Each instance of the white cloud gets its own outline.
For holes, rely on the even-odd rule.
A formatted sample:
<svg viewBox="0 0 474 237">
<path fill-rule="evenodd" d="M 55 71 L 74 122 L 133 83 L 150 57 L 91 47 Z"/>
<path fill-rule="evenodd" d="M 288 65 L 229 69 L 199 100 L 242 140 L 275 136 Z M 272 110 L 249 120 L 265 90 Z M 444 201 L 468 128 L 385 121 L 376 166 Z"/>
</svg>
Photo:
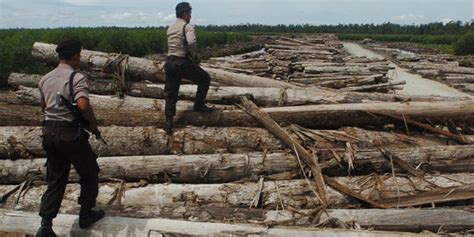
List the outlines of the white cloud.
<svg viewBox="0 0 474 237">
<path fill-rule="evenodd" d="M 424 19 L 425 17 L 424 15 L 418 14 L 413 14 L 409 13 L 411 14 L 402 15 L 393 17 L 394 20 L 408 22 L 413 22 Z"/>
<path fill-rule="evenodd" d="M 133 23 L 138 23 L 148 25 L 164 24 L 171 23 L 175 18 L 175 14 L 166 14 L 162 12 L 153 13 L 149 13 L 141 11 L 136 12 L 132 12 L 126 11 L 128 12 L 113 13 L 103 14 L 99 17 L 102 19 L 109 22 L 120 23 L 121 25 L 125 25 Z"/>
<path fill-rule="evenodd" d="M 170 14 L 166 16 L 161 20 L 164 22 L 171 22 L 175 20 L 176 18 L 176 14 L 172 13 L 174 14 Z"/>
<path fill-rule="evenodd" d="M 442 22 L 444 24 L 451 23 L 449 22 L 455 21 L 451 18 L 446 18 L 439 21 Z"/>
<path fill-rule="evenodd" d="M 72 5 L 79 6 L 95 6 L 100 4 L 100 1 L 98 0 L 63 0 L 63 1 Z"/>
</svg>

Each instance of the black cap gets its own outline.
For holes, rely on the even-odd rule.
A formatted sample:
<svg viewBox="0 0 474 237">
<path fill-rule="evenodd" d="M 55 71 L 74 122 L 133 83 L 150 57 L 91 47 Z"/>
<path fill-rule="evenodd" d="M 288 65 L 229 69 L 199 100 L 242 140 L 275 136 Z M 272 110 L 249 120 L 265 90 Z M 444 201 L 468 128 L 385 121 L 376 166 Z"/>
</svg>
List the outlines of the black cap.
<svg viewBox="0 0 474 237">
<path fill-rule="evenodd" d="M 188 11 L 192 10 L 192 8 L 190 4 L 191 3 L 186 2 L 182 2 L 178 4 L 177 3 L 176 10 L 175 8 L 176 12 L 186 11 Z"/>
<path fill-rule="evenodd" d="M 81 52 L 82 48 L 82 44 L 80 41 L 72 39 L 67 39 L 62 41 L 57 45 L 56 52 L 61 56 L 66 56 L 66 58 L 69 57 L 73 56 L 73 55 Z"/>
</svg>

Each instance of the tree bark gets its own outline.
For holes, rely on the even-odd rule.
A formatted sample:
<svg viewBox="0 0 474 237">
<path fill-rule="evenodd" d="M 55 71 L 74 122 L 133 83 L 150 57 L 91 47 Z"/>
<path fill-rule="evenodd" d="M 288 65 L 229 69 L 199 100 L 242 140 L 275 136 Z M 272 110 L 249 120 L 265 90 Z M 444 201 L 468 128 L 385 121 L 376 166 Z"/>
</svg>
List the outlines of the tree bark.
<svg viewBox="0 0 474 237">
<path fill-rule="evenodd" d="M 257 206 L 266 209 L 274 209 L 282 205 L 298 209 L 307 209 L 318 208 L 320 204 L 309 187 L 307 180 L 284 180 L 276 181 L 237 183 L 213 184 L 148 184 L 144 182 L 138 183 L 101 183 L 97 200 L 99 206 L 106 206 L 114 205 L 136 207 L 144 206 L 167 207 L 189 206 L 210 207 L 249 207 L 255 204 L 256 195 L 260 194 Z M 441 194 L 445 198 L 432 202 L 471 200 L 474 196 L 473 186 L 461 189 L 462 184 L 472 184 L 474 180 L 474 174 L 470 173 L 428 176 L 422 178 L 379 176 L 375 175 L 354 177 L 338 177 L 334 179 L 350 189 L 372 200 L 378 201 L 397 199 L 399 192 L 401 200 L 408 198 L 412 195 L 421 194 L 439 189 L 445 190 Z M 36 210 L 41 202 L 40 198 L 47 186 L 30 184 L 27 189 L 19 189 L 6 197 L 4 207 L 9 208 L 16 206 L 22 207 L 26 210 Z M 361 205 L 358 201 L 340 193 L 329 187 L 327 191 L 330 202 L 329 208 L 343 208 L 355 205 Z M 77 197 L 80 191 L 80 184 L 68 184 L 62 206 L 62 211 L 78 210 Z M 1 193 L 14 187 L 13 185 L 0 185 Z M 21 192 L 17 203 L 15 203 L 19 192 Z M 427 200 L 424 204 L 430 204 L 432 200 Z M 457 192 L 464 192 L 464 195 L 458 195 Z M 414 206 L 421 205 L 415 202 Z"/>
<path fill-rule="evenodd" d="M 100 180 L 105 181 L 115 179 L 119 179 L 131 182 L 142 180 L 149 182 L 160 183 L 166 182 L 181 183 L 220 183 L 231 182 L 247 178 L 251 179 L 259 176 L 286 173 L 283 177 L 290 178 L 297 177 L 299 169 L 292 155 L 284 152 L 268 153 L 253 153 L 231 154 L 216 154 L 196 155 L 130 156 L 106 157 L 101 157 L 97 159 L 100 169 Z M 47 159 L 35 159 L 29 160 L 23 159 L 14 161 L 8 160 L 0 160 L 0 183 L 7 184 L 21 183 L 26 180 L 40 180 L 44 181 L 46 178 L 46 167 L 43 167 Z M 73 168 L 69 179 L 72 182 L 79 182 L 79 177 Z"/>
<path fill-rule="evenodd" d="M 284 149 L 281 142 L 263 129 L 257 128 L 240 128 L 236 127 L 220 128 L 205 128 L 189 127 L 176 129 L 173 136 L 168 136 L 161 128 L 153 127 L 101 127 L 102 137 L 108 142 L 108 146 L 95 139 L 90 139 L 91 146 L 99 156 L 122 156 L 145 155 L 176 154 L 200 154 L 223 153 L 240 153 L 256 151 L 273 150 Z M 0 127 L 0 157 L 15 159 L 22 158 L 45 157 L 46 155 L 41 146 L 41 127 Z"/>
<path fill-rule="evenodd" d="M 115 72 L 118 64 L 123 68 L 127 67 L 131 79 L 138 80 L 147 80 L 155 82 L 165 82 L 165 76 L 163 70 L 163 62 L 160 62 L 142 58 L 134 57 L 123 58 L 124 55 L 116 54 L 110 54 L 101 52 L 86 50 L 82 50 L 81 55 L 81 68 L 88 70 L 104 71 L 109 72 Z M 257 87 L 297 88 L 293 84 L 284 82 L 262 77 L 233 73 L 218 69 L 206 68 L 202 68 L 210 74 L 212 80 L 227 85 L 234 86 Z M 33 57 L 51 64 L 57 63 L 57 55 L 55 51 L 56 45 L 36 42 L 33 46 L 32 51 Z"/>
<path fill-rule="evenodd" d="M 294 50 L 301 50 L 305 51 L 312 50 L 317 50 L 334 51 L 334 48 L 326 45 L 313 45 L 309 46 L 305 45 L 297 45 L 293 46 L 287 45 L 269 44 L 265 44 L 265 49 L 275 49 Z"/>
<path fill-rule="evenodd" d="M 99 156 L 123 156 L 146 155 L 179 154 L 240 153 L 269 150 L 279 150 L 284 149 L 283 144 L 266 130 L 259 128 L 227 127 L 211 127 L 205 128 L 193 127 L 177 128 L 172 136 L 167 136 L 162 129 L 155 127 L 112 127 L 101 127 L 102 136 L 109 142 L 107 146 L 94 138 L 90 139 L 91 146 Z M 322 137 L 327 137 L 326 143 L 333 149 L 345 151 L 348 141 L 357 150 L 374 149 L 376 145 L 382 145 L 388 149 L 396 149 L 417 146 L 436 146 L 445 145 L 449 140 L 433 136 L 427 136 L 412 132 L 410 136 L 398 133 L 393 133 L 365 130 L 357 128 L 345 128 L 337 131 L 313 130 Z M 0 127 L 0 158 L 7 159 L 39 158 L 46 156 L 41 146 L 41 127 Z M 311 145 L 314 140 L 306 138 L 303 142 Z M 472 135 L 465 138 L 472 140 Z M 320 139 L 315 141 L 322 143 Z M 424 158 L 429 161 L 429 157 Z"/>
<path fill-rule="evenodd" d="M 355 73 L 376 73 L 383 72 L 385 75 L 389 70 L 393 69 L 392 67 L 385 65 L 375 65 L 371 66 L 367 66 L 369 67 L 363 66 L 335 66 L 313 67 L 305 67 L 305 72 L 310 74 L 329 73 L 342 73 L 340 74 L 350 73 L 354 74 Z"/>
<path fill-rule="evenodd" d="M 100 52 L 83 49 L 81 52 L 81 68 L 91 71 L 101 71 L 113 73 L 117 71 L 117 66 L 123 67 L 127 66 L 130 77 L 137 80 L 146 80 L 164 82 L 165 80 L 165 76 L 163 70 L 163 62 L 160 62 L 142 58 L 132 57 L 124 58 L 122 54 Z M 38 59 L 50 64 L 58 64 L 58 57 L 55 51 L 56 45 L 37 42 L 34 42 L 32 49 L 32 54 L 34 58 Z"/>
<path fill-rule="evenodd" d="M 297 177 L 299 172 L 299 167 L 295 157 L 284 152 L 262 153 L 253 152 L 249 153 L 233 154 L 173 155 L 100 157 L 98 161 L 101 169 L 100 179 L 104 181 L 112 179 L 120 179 L 128 181 L 146 180 L 150 182 L 162 182 L 169 181 L 181 183 L 204 183 L 229 182 L 247 178 L 252 178 L 262 175 L 269 175 L 287 172 L 288 177 Z M 420 166 L 420 170 L 428 172 L 456 173 L 461 172 L 474 172 L 472 165 L 474 158 L 474 146 L 436 146 L 432 147 L 419 147 L 395 149 L 390 149 L 391 154 L 395 155 L 412 166 Z M 367 174 L 373 172 L 381 174 L 389 172 L 394 168 L 397 173 L 404 173 L 404 171 L 396 167 L 392 167 L 386 160 L 381 152 L 376 149 L 364 149 L 351 152 L 340 149 L 333 149 L 343 161 L 342 165 L 335 161 L 333 152 L 322 148 L 318 154 L 321 161 L 324 173 L 344 175 L 348 172 L 352 174 Z M 26 180 L 45 180 L 46 176 L 45 159 L 20 159 L 18 160 L 0 160 L 0 183 L 7 184 L 20 183 Z M 71 170 L 70 182 L 78 182 L 78 176 Z M 353 168 L 347 168 L 348 159 L 353 156 Z"/>
<path fill-rule="evenodd" d="M 285 82 L 267 78 L 263 77 L 256 76 L 243 74 L 228 72 L 220 69 L 208 68 L 202 68 L 208 72 L 212 79 L 224 85 L 231 86 L 254 87 L 265 87 L 288 88 L 299 88 L 299 87 L 290 83 Z"/>
<path fill-rule="evenodd" d="M 296 124 L 310 128 L 337 128 L 350 126 L 367 127 L 379 127 L 387 124 L 402 123 L 396 120 L 382 116 L 375 116 L 366 111 L 388 113 L 396 115 L 403 115 L 411 119 L 422 122 L 429 120 L 433 122 L 450 120 L 464 126 L 472 126 L 474 122 L 472 115 L 474 114 L 474 103 L 468 100 L 458 101 L 412 102 L 408 103 L 382 102 L 351 104 L 312 105 L 281 107 L 263 108 L 278 124 Z M 213 113 L 200 113 L 187 110 L 178 110 L 175 119 L 177 125 L 214 126 L 258 126 L 258 124 L 251 116 L 240 110 L 224 108 Z M 100 126 L 116 125 L 121 126 L 155 126 L 161 124 L 164 120 L 163 107 L 155 110 L 112 110 L 106 109 L 96 110 L 98 121 Z M 43 119 L 38 107 L 9 105 L 0 103 L 0 107 L 5 113 L 0 113 L 0 126 L 39 125 Z"/>
<path fill-rule="evenodd" d="M 104 110 L 144 110 L 158 112 L 162 112 L 165 107 L 165 100 L 127 96 L 120 98 L 116 96 L 98 95 L 90 94 L 89 97 L 91 103 L 95 109 Z M 17 96 L 16 99 L 18 99 L 21 104 L 30 105 L 40 105 L 40 93 L 39 89 L 35 88 L 31 88 L 20 86 L 18 91 L 16 92 Z M 190 101 L 180 101 L 180 103 L 177 103 L 177 111 L 188 111 L 192 110 L 194 102 Z"/>
<path fill-rule="evenodd" d="M 58 235 L 87 236 L 148 236 L 156 234 L 162 236 L 210 236 L 243 235 L 250 236 L 254 235 L 277 236 L 306 236 L 310 237 L 323 236 L 338 236 L 357 237 L 362 235 L 368 237 L 412 237 L 419 236 L 419 234 L 402 233 L 396 232 L 335 229 L 307 228 L 302 227 L 298 228 L 272 227 L 258 225 L 213 223 L 205 223 L 193 221 L 175 220 L 157 218 L 149 219 L 108 216 L 86 230 L 77 227 L 77 215 L 59 214 L 55 221 L 53 228 Z M 472 214 L 466 211 L 452 210 L 445 210 L 445 215 L 439 210 L 393 210 L 384 212 L 373 210 L 327 210 L 331 215 L 347 221 L 352 215 L 357 223 L 362 222 L 364 227 L 370 227 L 370 223 L 367 218 L 377 224 L 377 229 L 390 228 L 391 224 L 400 230 L 415 229 L 422 232 L 422 227 L 427 226 L 427 230 L 436 231 L 441 225 L 444 230 L 460 231 L 472 229 Z M 1 216 L 0 229 L 7 232 L 34 235 L 40 222 L 40 217 L 35 213 L 4 209 L 0 209 Z M 396 215 L 402 215 L 414 221 L 412 225 L 407 222 L 395 223 L 398 218 L 390 219 L 385 216 L 400 217 Z M 268 214 L 287 216 L 271 210 Z M 233 218 L 231 219 L 236 222 L 242 222 Z"/>
<path fill-rule="evenodd" d="M 370 85 L 356 86 L 346 87 L 341 89 L 341 90 L 346 91 L 366 92 L 374 91 L 381 92 L 387 92 L 391 90 L 395 90 L 395 89 L 399 90 L 404 89 L 399 87 L 399 85 L 405 85 L 407 81 L 399 81 L 395 82 L 391 82 Z"/>
<path fill-rule="evenodd" d="M 322 175 L 322 171 L 317 158 L 316 154 L 312 154 L 307 151 L 297 140 L 291 137 L 289 133 L 281 128 L 271 117 L 252 102 L 245 98 L 243 98 L 241 104 L 244 110 L 253 117 L 267 129 L 271 133 L 285 143 L 287 147 L 293 150 L 297 158 L 302 157 L 302 161 L 308 165 L 313 175 L 313 180 L 316 187 L 318 199 L 325 206 L 329 201 L 326 189 L 326 185 Z"/>
<path fill-rule="evenodd" d="M 359 93 L 324 90 L 316 88 L 306 89 L 295 89 L 287 88 L 288 89 L 254 87 L 256 88 L 223 86 L 216 87 L 210 86 L 206 100 L 211 103 L 226 104 L 232 104 L 238 102 L 242 96 L 248 95 L 252 95 L 255 103 L 260 106 L 270 106 L 314 104 L 353 103 L 360 103 L 368 101 L 385 101 L 389 102 L 402 101 L 441 101 L 457 99 L 459 98 L 428 96 L 409 96 L 379 93 Z M 136 97 L 144 97 L 158 99 L 165 99 L 164 84 L 157 84 L 137 82 L 129 82 L 126 94 Z M 15 73 L 11 73 L 8 80 L 11 87 L 17 90 L 20 86 L 33 87 L 38 87 L 38 83 L 42 75 Z M 90 92 L 102 95 L 113 95 L 118 92 L 116 83 L 109 80 L 104 80 L 100 79 L 91 81 Z M 186 100 L 194 100 L 197 88 L 195 85 L 180 85 L 179 97 Z M 351 79 L 351 82 L 355 81 Z"/>
</svg>

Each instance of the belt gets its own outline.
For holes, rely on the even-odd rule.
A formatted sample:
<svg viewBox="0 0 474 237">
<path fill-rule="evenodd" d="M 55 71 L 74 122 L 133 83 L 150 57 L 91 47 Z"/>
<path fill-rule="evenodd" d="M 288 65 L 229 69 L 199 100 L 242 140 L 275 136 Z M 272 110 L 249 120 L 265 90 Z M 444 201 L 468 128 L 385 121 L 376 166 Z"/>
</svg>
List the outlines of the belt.
<svg viewBox="0 0 474 237">
<path fill-rule="evenodd" d="M 42 126 L 47 127 L 55 128 L 56 127 L 79 127 L 77 123 L 75 123 L 67 121 L 62 121 L 50 120 L 46 120 L 42 122 Z"/>
<path fill-rule="evenodd" d="M 177 60 L 181 59 L 182 60 L 187 59 L 187 57 L 181 57 L 173 55 L 170 55 L 166 57 L 167 59 L 172 60 Z"/>
</svg>

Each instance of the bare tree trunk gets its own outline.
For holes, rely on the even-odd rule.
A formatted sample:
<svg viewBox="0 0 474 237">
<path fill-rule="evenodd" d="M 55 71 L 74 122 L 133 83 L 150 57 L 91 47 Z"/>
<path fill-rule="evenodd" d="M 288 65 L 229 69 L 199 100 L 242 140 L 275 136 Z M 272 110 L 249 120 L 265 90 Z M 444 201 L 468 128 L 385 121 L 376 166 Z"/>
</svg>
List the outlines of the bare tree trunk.
<svg viewBox="0 0 474 237">
<path fill-rule="evenodd" d="M 278 138 L 284 142 L 288 148 L 293 149 L 295 154 L 297 158 L 302 157 L 302 161 L 308 165 L 312 172 L 313 176 L 313 180 L 316 187 L 318 198 L 322 205 L 327 205 L 329 200 L 326 189 L 326 185 L 322 175 L 322 171 L 317 158 L 314 154 L 309 153 L 297 140 L 290 136 L 288 132 L 284 130 L 265 112 L 259 108 L 252 102 L 245 98 L 243 98 L 241 104 L 244 110 L 257 120 L 260 123 L 271 133 Z"/>
<path fill-rule="evenodd" d="M 316 88 L 306 89 L 293 89 L 289 88 L 285 89 L 256 87 L 242 87 L 220 86 L 218 87 L 210 87 L 206 100 L 211 103 L 228 104 L 232 104 L 239 101 L 242 96 L 248 95 L 252 95 L 255 103 L 260 106 L 272 106 L 314 104 L 353 103 L 360 103 L 368 101 L 385 101 L 389 102 L 402 101 L 430 101 L 453 100 L 454 98 L 447 97 L 425 96 L 408 96 L 391 94 L 375 93 L 359 93 L 324 90 Z M 126 93 L 131 96 L 161 99 L 165 99 L 164 84 L 158 84 L 134 82 L 129 82 Z M 20 86 L 37 87 L 41 76 L 32 74 L 12 73 L 9 77 L 9 85 L 17 90 Z M 91 82 L 91 92 L 96 94 L 107 95 L 112 95 L 117 93 L 117 87 L 116 83 L 109 80 L 95 80 Z M 181 85 L 179 93 L 180 98 L 194 101 L 197 88 L 195 85 Z"/>
<path fill-rule="evenodd" d="M 95 139 L 90 139 L 91 146 L 99 156 L 122 156 L 145 155 L 174 154 L 199 154 L 222 153 L 239 153 L 257 151 L 284 149 L 281 142 L 263 129 L 257 128 L 240 128 L 236 127 L 220 128 L 206 128 L 188 127 L 180 129 L 176 129 L 173 136 L 168 136 L 162 129 L 155 127 L 113 127 L 101 127 L 102 137 L 110 143 L 106 145 Z M 33 157 L 46 157 L 41 145 L 41 127 L 0 127 L 0 157 L 13 159 Z"/>
<path fill-rule="evenodd" d="M 101 127 L 102 135 L 109 143 L 107 146 L 94 138 L 90 139 L 91 145 L 99 156 L 123 156 L 146 155 L 177 154 L 240 153 L 269 150 L 279 150 L 284 149 L 284 144 L 264 129 L 258 128 L 226 127 L 211 127 L 207 128 L 189 127 L 176 129 L 173 136 L 167 136 L 162 129 L 155 127 L 112 127 Z M 396 149 L 417 146 L 437 146 L 445 144 L 449 141 L 433 136 L 425 136 L 412 132 L 411 136 L 395 133 L 372 131 L 355 128 L 345 128 L 339 131 L 313 130 L 318 134 L 328 138 L 329 146 L 338 151 L 346 151 L 346 143 L 351 143 L 356 150 L 372 149 L 376 148 L 373 144 L 382 144 L 388 149 Z M 0 127 L 0 158 L 17 159 L 46 157 L 41 145 L 41 127 L 25 127 Z M 467 139 L 473 139 L 473 136 L 466 136 Z M 310 144 L 311 140 L 303 142 Z"/>
<path fill-rule="evenodd" d="M 282 152 L 272 153 L 254 153 L 232 154 L 212 154 L 200 155 L 136 156 L 102 157 L 97 159 L 101 170 L 100 175 L 100 180 L 105 181 L 113 179 L 119 179 L 133 182 L 134 181 L 146 180 L 152 182 L 195 183 L 222 183 L 235 181 L 247 178 L 254 178 L 263 175 L 271 175 L 275 174 L 286 173 L 283 177 L 289 179 L 298 176 L 298 168 L 293 156 L 290 154 Z M 9 184 L 20 183 L 26 180 L 46 180 L 46 167 L 43 167 L 47 159 L 37 159 L 27 160 L 23 159 L 14 161 L 6 160 L 0 160 L 0 183 Z M 70 178 L 70 182 L 79 182 L 79 177 L 72 168 Z"/>
<path fill-rule="evenodd" d="M 299 166 L 294 156 L 284 152 L 261 153 L 251 152 L 252 153 L 229 154 L 184 155 L 180 156 L 172 155 L 100 157 L 98 161 L 101 169 L 100 179 L 104 181 L 112 179 L 120 179 L 128 181 L 146 180 L 150 182 L 199 183 L 229 182 L 247 178 L 254 179 L 260 175 L 272 175 L 286 172 L 285 178 L 297 177 L 299 172 Z M 417 147 L 401 149 L 391 149 L 390 152 L 414 167 L 422 164 L 420 168 L 430 172 L 455 173 L 464 172 L 474 172 L 472 164 L 474 157 L 474 146 L 437 146 L 433 147 Z M 353 156 L 353 167 L 349 168 L 346 164 L 333 163 L 334 157 L 332 151 L 323 149 L 319 153 L 319 157 L 322 163 L 322 167 L 325 173 L 346 174 L 348 169 L 351 173 L 366 174 L 372 172 L 376 172 L 380 174 L 391 171 L 393 167 L 388 163 L 381 152 L 376 149 L 365 149 L 351 152 L 339 149 L 335 151 L 342 158 L 344 163 L 349 163 L 349 157 Z M 46 176 L 45 159 L 21 159 L 19 160 L 0 160 L 0 183 L 7 184 L 20 183 L 26 180 L 45 180 Z M 75 172 L 71 170 L 70 182 L 78 182 L 78 177 Z M 397 173 L 405 172 L 395 167 Z"/>
<path fill-rule="evenodd" d="M 81 68 L 92 71 L 101 71 L 113 73 L 118 71 L 117 67 L 123 68 L 128 67 L 128 72 L 131 78 L 139 80 L 147 80 L 165 82 L 165 76 L 163 70 L 163 62 L 159 62 L 147 59 L 135 57 L 125 57 L 124 55 L 113 53 L 106 53 L 87 50 L 83 49 L 81 53 Z M 34 58 L 44 61 L 50 64 L 56 64 L 58 61 L 57 53 L 55 51 L 56 45 L 37 42 L 33 44 L 32 50 L 32 54 Z"/>
<path fill-rule="evenodd" d="M 160 62 L 142 58 L 134 57 L 126 57 L 120 54 L 110 54 L 101 52 L 86 50 L 82 50 L 81 67 L 87 70 L 91 70 L 111 72 L 117 72 L 117 66 L 123 68 L 127 67 L 130 77 L 135 80 L 147 80 L 157 82 L 165 82 L 165 76 L 163 70 L 163 62 Z M 218 69 L 204 68 L 210 75 L 212 80 L 227 85 L 235 86 L 258 87 L 297 88 L 292 84 L 267 78 L 228 72 Z M 33 46 L 32 51 L 32 55 L 36 58 L 52 64 L 57 63 L 57 55 L 55 51 L 56 45 L 36 42 Z"/>
<path fill-rule="evenodd" d="M 474 111 L 474 103 L 468 100 L 462 101 L 416 102 L 405 103 L 383 102 L 348 104 L 311 105 L 285 107 L 263 108 L 278 124 L 296 124 L 310 128 L 337 128 L 349 126 L 370 127 L 382 126 L 401 122 L 384 116 L 375 116 L 371 113 L 383 112 L 398 115 L 403 115 L 408 118 L 422 122 L 429 120 L 433 122 L 450 120 L 463 126 L 472 126 L 474 122 L 472 118 Z M 258 124 L 251 116 L 240 110 L 224 108 L 213 113 L 198 113 L 187 110 L 183 111 L 178 110 L 175 119 L 177 125 L 214 126 L 258 126 Z M 104 109 L 96 111 L 100 126 L 116 125 L 121 126 L 147 126 L 160 125 L 164 120 L 163 107 L 152 110 L 128 110 Z M 0 108 L 6 113 L 0 113 L 0 126 L 39 125 L 43 119 L 39 107 L 23 106 L 0 104 Z"/>
<path fill-rule="evenodd" d="M 55 220 L 54 229 L 58 235 L 87 236 L 147 236 L 155 234 L 169 236 L 224 236 L 229 235 L 236 236 L 243 235 L 250 236 L 254 235 L 277 236 L 306 236 L 310 237 L 323 236 L 339 236 L 356 237 L 362 235 L 368 237 L 411 237 L 419 236 L 419 234 L 401 233 L 396 232 L 335 229 L 307 228 L 286 228 L 282 226 L 272 227 L 256 225 L 240 224 L 206 223 L 191 221 L 163 219 L 148 219 L 108 216 L 93 226 L 86 230 L 77 227 L 77 215 L 60 214 Z M 353 220 L 364 227 L 371 228 L 371 223 L 375 223 L 376 229 L 387 230 L 393 229 L 405 231 L 410 230 L 419 231 L 426 230 L 435 231 L 442 227 L 445 231 L 462 231 L 472 229 L 472 214 L 466 211 L 448 209 L 444 211 L 436 210 L 384 210 L 380 211 L 368 210 L 328 210 L 329 214 L 337 218 L 348 222 Z M 1 220 L 0 228 L 7 232 L 34 235 L 40 222 L 40 217 L 35 213 L 24 212 L 12 210 L 0 209 Z M 268 216 L 280 216 L 280 218 L 290 216 L 284 212 L 268 211 Z M 229 218 L 236 222 L 246 221 L 233 218 Z M 406 220 L 399 217 L 405 215 Z M 205 215 L 210 213 L 204 211 Z M 350 215 L 354 219 L 349 219 Z M 399 218 L 394 219 L 394 215 Z M 396 220 L 401 220 L 397 224 Z M 409 221 L 413 221 L 411 226 Z"/>
<path fill-rule="evenodd" d="M 90 94 L 89 97 L 91 103 L 95 109 L 104 110 L 143 110 L 159 112 L 163 111 L 165 107 L 165 101 L 156 99 L 147 98 L 143 98 L 128 96 L 121 98 L 114 96 L 100 95 Z M 40 105 L 40 93 L 39 89 L 35 88 L 31 88 L 20 86 L 18 91 L 16 92 L 17 96 L 16 99 L 18 99 L 21 104 L 30 105 Z M 182 101 L 179 103 L 177 103 L 177 111 L 188 111 L 192 110 L 194 102 L 190 101 Z"/>
<path fill-rule="evenodd" d="M 405 85 L 407 81 L 400 81 L 396 82 L 392 82 L 369 85 L 357 86 L 346 87 L 341 89 L 341 90 L 346 91 L 368 92 L 372 91 L 383 92 L 387 92 L 391 90 L 402 90 L 403 88 L 398 86 L 401 85 Z"/>
<path fill-rule="evenodd" d="M 256 206 L 267 209 L 274 209 L 282 206 L 290 206 L 296 209 L 308 209 L 317 208 L 320 204 L 315 197 L 306 180 L 285 180 L 248 183 L 202 184 L 147 184 L 143 182 L 139 183 L 101 183 L 97 201 L 99 206 L 120 205 L 134 207 L 146 206 L 167 207 L 179 206 L 220 207 L 247 207 Z M 416 194 L 422 194 L 432 190 L 443 189 L 442 199 L 433 201 L 434 203 L 461 200 L 468 200 L 474 198 L 473 186 L 463 186 L 459 184 L 472 184 L 474 180 L 474 173 L 461 173 L 459 174 L 427 176 L 421 178 L 380 176 L 375 175 L 355 177 L 336 177 L 337 182 L 370 199 L 383 201 L 397 198 L 399 193 L 402 200 Z M 30 184 L 27 189 L 19 189 L 4 198 L 4 207 L 11 208 L 15 206 L 22 207 L 26 210 L 36 210 L 40 203 L 40 198 L 47 186 Z M 340 193 L 328 187 L 328 196 L 331 208 L 342 208 L 359 204 L 356 200 Z M 80 188 L 80 184 L 68 184 L 62 206 L 62 211 L 78 210 L 77 198 Z M 14 185 L 0 185 L 1 193 L 13 189 Z M 15 203 L 19 192 L 21 192 L 17 203 Z M 427 200 L 424 204 L 429 204 L 431 200 Z M 420 204 L 414 202 L 415 206 Z"/>
</svg>

